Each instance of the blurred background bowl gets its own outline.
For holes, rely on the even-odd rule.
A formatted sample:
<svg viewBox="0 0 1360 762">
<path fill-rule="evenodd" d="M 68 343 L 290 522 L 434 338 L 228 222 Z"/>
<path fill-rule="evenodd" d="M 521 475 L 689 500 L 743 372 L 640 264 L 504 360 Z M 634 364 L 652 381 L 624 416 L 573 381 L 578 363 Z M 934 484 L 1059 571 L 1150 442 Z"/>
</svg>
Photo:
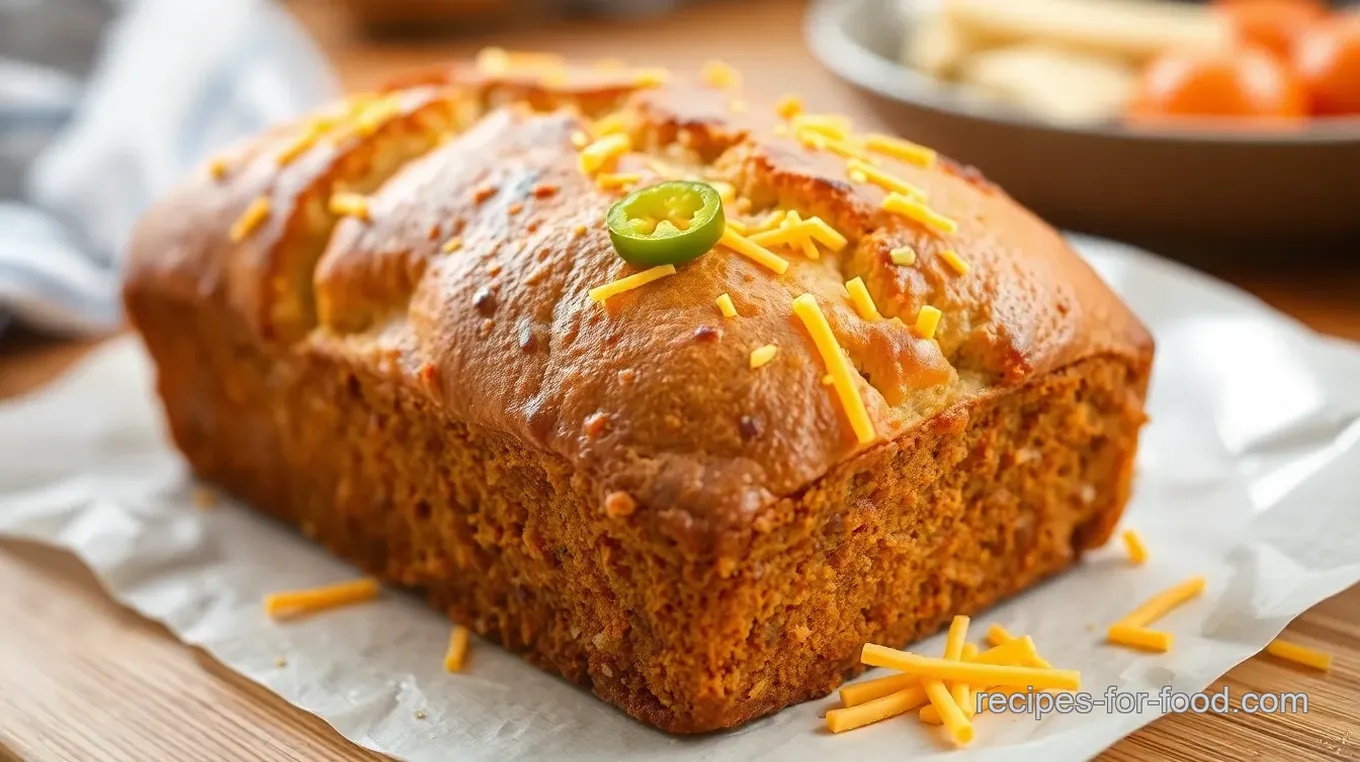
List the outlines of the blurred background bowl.
<svg viewBox="0 0 1360 762">
<path fill-rule="evenodd" d="M 1356 258 L 1360 232 L 1360 120 L 1320 120 L 1289 132 L 1180 130 L 1103 124 L 1088 126 L 1059 126 L 1004 107 L 898 62 L 911 25 L 921 20 L 928 4 L 910 0 L 819 0 L 809 9 L 805 29 L 811 50 L 821 63 L 858 88 L 870 109 L 906 137 L 924 143 L 961 162 L 976 166 L 1020 201 L 1061 227 L 1121 239 L 1187 258 L 1278 255 Z"/>
</svg>

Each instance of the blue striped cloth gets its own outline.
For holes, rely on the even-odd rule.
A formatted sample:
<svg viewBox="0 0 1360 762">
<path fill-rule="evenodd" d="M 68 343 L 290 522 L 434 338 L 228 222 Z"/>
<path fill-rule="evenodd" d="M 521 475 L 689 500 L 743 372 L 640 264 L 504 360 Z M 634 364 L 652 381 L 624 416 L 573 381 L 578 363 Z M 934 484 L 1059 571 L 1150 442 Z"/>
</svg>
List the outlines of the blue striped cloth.
<svg viewBox="0 0 1360 762">
<path fill-rule="evenodd" d="M 0 2 L 0 330 L 15 318 L 43 331 L 76 334 L 112 331 L 121 323 L 117 284 L 120 255 L 131 228 L 142 211 L 185 172 L 225 144 L 302 113 L 334 96 L 339 89 L 323 57 L 289 15 L 267 0 L 41 0 L 37 2 Z"/>
</svg>

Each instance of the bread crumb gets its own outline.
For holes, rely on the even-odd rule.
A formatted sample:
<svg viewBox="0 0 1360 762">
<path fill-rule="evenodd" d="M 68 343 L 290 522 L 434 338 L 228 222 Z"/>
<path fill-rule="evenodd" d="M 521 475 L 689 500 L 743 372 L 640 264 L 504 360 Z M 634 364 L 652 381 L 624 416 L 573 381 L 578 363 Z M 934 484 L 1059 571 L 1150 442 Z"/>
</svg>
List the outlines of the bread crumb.
<svg viewBox="0 0 1360 762">
<path fill-rule="evenodd" d="M 581 237 L 585 235 L 587 231 L 587 226 L 582 224 L 577 224 L 573 229 L 573 234 L 577 237 Z"/>
<path fill-rule="evenodd" d="M 422 710 L 418 710 L 414 713 L 414 717 L 419 720 L 422 720 L 426 718 L 426 712 Z"/>
<path fill-rule="evenodd" d="M 607 496 L 604 503 L 605 513 L 612 518 L 622 518 L 630 515 L 636 510 L 636 502 L 628 493 L 621 491 L 614 491 Z"/>
<path fill-rule="evenodd" d="M 612 678 L 613 676 L 613 672 L 611 668 L 608 664 L 602 664 L 601 667 L 601 672 L 604 676 Z"/>
<path fill-rule="evenodd" d="M 795 641 L 801 643 L 806 641 L 813 631 L 805 625 L 799 624 L 792 629 L 793 636 Z"/>
<path fill-rule="evenodd" d="M 275 667 L 282 668 L 287 666 L 287 661 L 285 657 L 280 656 L 275 659 Z"/>
<path fill-rule="evenodd" d="M 1089 484 L 1083 484 L 1080 491 L 1080 497 L 1083 503 L 1088 505 L 1094 501 L 1097 495 L 1095 487 Z"/>
</svg>

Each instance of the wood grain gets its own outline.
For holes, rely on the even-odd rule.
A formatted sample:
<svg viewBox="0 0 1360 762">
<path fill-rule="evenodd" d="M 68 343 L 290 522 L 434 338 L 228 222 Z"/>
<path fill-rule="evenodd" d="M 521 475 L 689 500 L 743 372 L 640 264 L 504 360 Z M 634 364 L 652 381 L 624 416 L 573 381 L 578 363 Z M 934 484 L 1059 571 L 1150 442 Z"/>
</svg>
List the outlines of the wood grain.
<svg viewBox="0 0 1360 762">
<path fill-rule="evenodd" d="M 349 744 L 322 721 L 291 706 L 107 599 L 88 571 L 67 554 L 8 541 L 0 548 L 0 761 L 101 760 L 136 762 L 165 759 L 374 760 L 382 758 Z M 1247 691 L 1307 691 L 1310 711 L 1305 715 L 1185 715 L 1165 717 L 1121 742 L 1101 757 L 1116 762 L 1140 760 L 1343 760 L 1360 758 L 1360 590 L 1359 586 L 1314 607 L 1290 626 L 1287 637 L 1336 654 L 1334 670 L 1324 676 L 1260 655 L 1237 667 L 1213 687 L 1229 686 L 1235 696 Z M 851 91 L 808 59 L 800 39 L 801 3 L 785 0 L 756 0 L 744 3 L 701 4 L 663 22 L 629 27 L 584 23 L 548 28 L 521 27 L 502 31 L 495 42 L 512 48 L 549 49 L 580 57 L 623 56 L 654 65 L 694 66 L 715 54 L 745 70 L 749 90 L 771 96 L 794 89 L 820 108 L 855 113 L 858 107 Z M 488 38 L 387 42 L 365 40 L 336 10 L 335 0 L 295 0 L 290 4 L 332 58 L 350 90 L 373 87 L 403 69 L 467 55 L 488 42 Z M 1320 331 L 1360 340 L 1360 273 L 1287 270 L 1247 272 L 1228 261 L 1213 264 L 1213 273 L 1238 284 Z M 0 347 L 0 398 L 28 392 L 81 357 L 92 343 L 44 343 L 11 334 Z M 748 44 L 758 28 L 760 45 Z"/>
</svg>

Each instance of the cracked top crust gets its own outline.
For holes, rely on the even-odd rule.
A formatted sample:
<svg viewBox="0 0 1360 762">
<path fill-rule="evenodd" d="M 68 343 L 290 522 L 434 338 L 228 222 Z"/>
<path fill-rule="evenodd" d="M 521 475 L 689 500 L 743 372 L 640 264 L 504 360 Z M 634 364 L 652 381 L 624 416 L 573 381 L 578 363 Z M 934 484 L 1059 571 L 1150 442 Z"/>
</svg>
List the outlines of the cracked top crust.
<svg viewBox="0 0 1360 762">
<path fill-rule="evenodd" d="M 683 541 L 746 525 L 769 503 L 792 494 L 859 451 L 901 436 L 939 414 L 1092 355 L 1113 355 L 1145 367 L 1153 348 L 1146 330 L 1052 229 L 976 174 L 943 159 L 926 168 L 876 154 L 878 169 L 926 190 L 930 208 L 958 222 L 957 233 L 941 234 L 881 207 L 886 192 L 871 182 L 851 182 L 844 157 L 798 140 L 770 106 L 700 81 L 663 83 L 630 71 L 568 70 L 521 72 L 457 67 L 422 74 L 386 92 L 353 98 L 297 125 L 279 127 L 222 156 L 161 201 L 137 227 L 130 251 L 125 297 L 203 301 L 234 313 L 274 354 L 330 356 L 390 378 L 435 401 L 453 420 L 468 421 L 563 457 L 592 476 L 603 493 L 626 492 L 670 535 Z M 595 304 L 587 291 L 637 271 L 613 253 L 603 219 L 626 190 L 603 189 L 579 166 L 579 142 L 605 123 L 630 135 L 632 147 L 610 172 L 639 174 L 638 187 L 682 176 L 731 185 L 727 217 L 751 226 L 778 209 L 821 218 L 849 240 L 847 247 L 810 260 L 794 249 L 776 249 L 791 265 L 782 276 L 721 246 L 662 279 Z M 855 381 L 876 433 L 874 443 L 858 444 L 820 356 L 791 304 L 799 294 L 812 293 L 857 373 Z M 849 300 L 844 283 L 860 276 L 884 320 L 863 320 Z M 921 339 L 908 328 L 926 304 L 943 312 L 935 338 Z M 364 215 L 332 213 L 329 199 L 342 191 L 366 196 Z M 771 363 L 751 369 L 751 350 L 771 343 L 779 348 Z M 914 265 L 894 264 L 889 253 L 907 245 L 917 253 Z M 726 292 L 739 315 L 724 319 L 714 302 Z M 971 268 L 961 276 L 940 254 L 955 251 Z M 256 220 L 243 221 L 251 204 L 268 208 Z"/>
</svg>

